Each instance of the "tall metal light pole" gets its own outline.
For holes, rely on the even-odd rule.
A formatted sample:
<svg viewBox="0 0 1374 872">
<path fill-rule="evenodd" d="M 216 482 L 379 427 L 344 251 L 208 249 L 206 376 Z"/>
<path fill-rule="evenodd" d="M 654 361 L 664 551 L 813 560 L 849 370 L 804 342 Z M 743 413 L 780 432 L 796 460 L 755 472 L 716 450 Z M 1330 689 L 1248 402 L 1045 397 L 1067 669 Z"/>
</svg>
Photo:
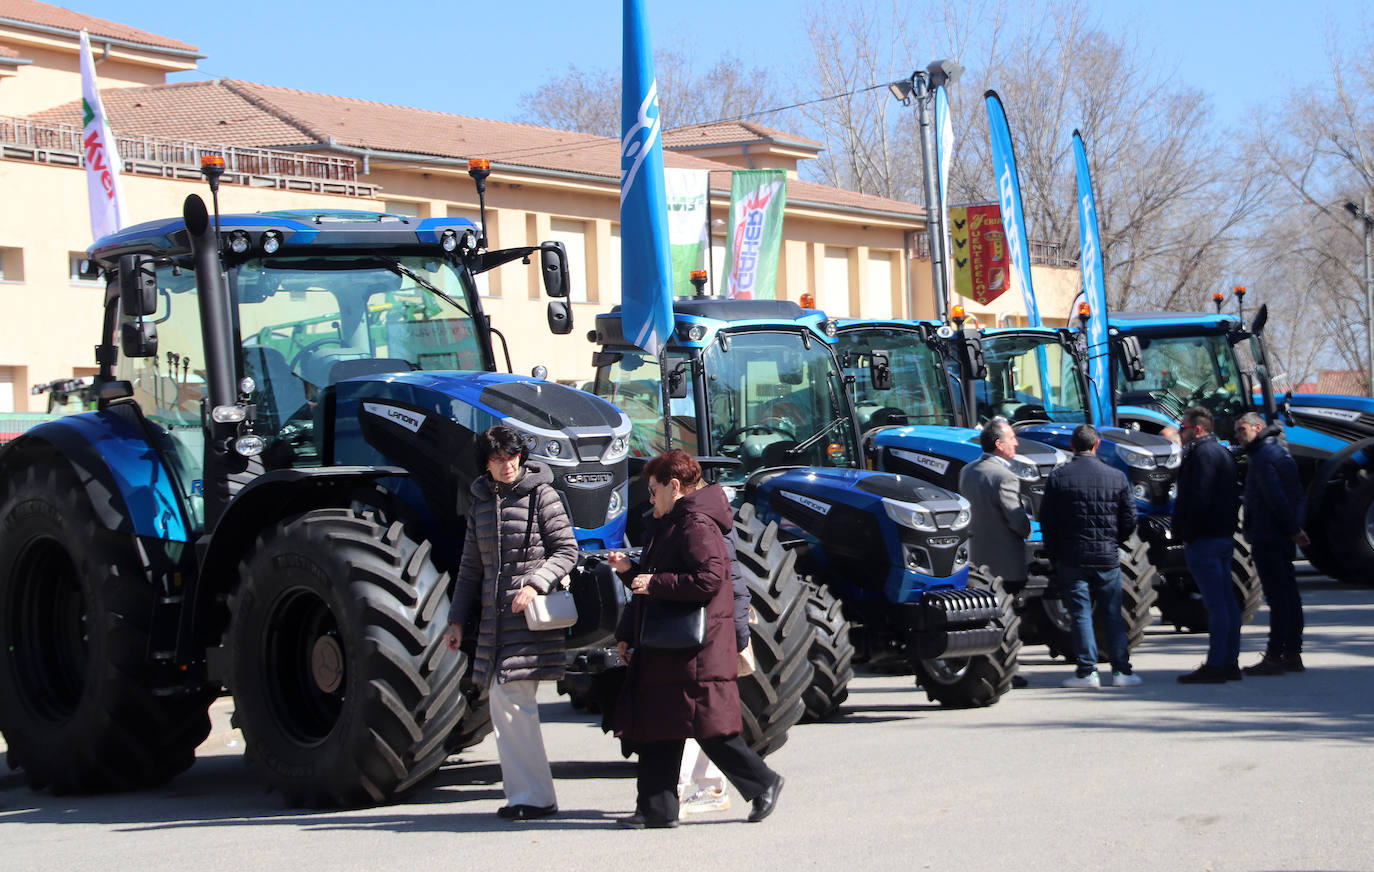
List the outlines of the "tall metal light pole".
<svg viewBox="0 0 1374 872">
<path fill-rule="evenodd" d="M 1366 333 L 1368 361 L 1367 378 L 1370 396 L 1374 398 L 1374 248 L 1371 241 L 1374 236 L 1374 217 L 1370 213 L 1369 197 L 1364 196 L 1361 207 L 1350 201 L 1345 203 L 1345 208 L 1358 220 L 1363 221 L 1364 231 L 1364 275 L 1366 306 Z"/>
<path fill-rule="evenodd" d="M 944 205 L 939 196 L 939 177 L 936 161 L 931 105 L 934 88 L 944 85 L 952 85 L 963 72 L 963 67 L 954 61 L 944 59 L 931 62 L 926 69 L 913 71 L 909 79 L 889 83 L 889 90 L 904 106 L 915 102 L 920 132 L 924 189 L 932 267 L 933 289 L 936 301 L 938 318 L 946 321 L 949 296 L 945 281 L 945 267 L 947 253 L 944 249 Z"/>
</svg>

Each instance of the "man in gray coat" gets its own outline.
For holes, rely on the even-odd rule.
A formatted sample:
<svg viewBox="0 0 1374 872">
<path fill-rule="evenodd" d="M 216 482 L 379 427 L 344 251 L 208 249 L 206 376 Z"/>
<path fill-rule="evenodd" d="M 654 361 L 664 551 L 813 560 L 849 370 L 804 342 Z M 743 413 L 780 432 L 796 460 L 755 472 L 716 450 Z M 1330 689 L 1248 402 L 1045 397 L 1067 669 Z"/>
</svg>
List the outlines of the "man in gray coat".
<svg viewBox="0 0 1374 872">
<path fill-rule="evenodd" d="M 1001 576 L 1005 587 L 1014 594 L 1024 586 L 1028 575 L 1025 542 L 1031 531 L 1031 520 L 1020 499 L 1020 484 L 1009 463 L 1016 456 L 1018 441 L 1012 426 L 1003 418 L 997 417 L 988 422 L 980 434 L 980 443 L 984 453 L 960 472 L 959 491 L 971 503 L 970 556 L 973 565 L 987 565 L 994 576 Z M 1013 675 L 1013 687 L 1024 687 L 1028 683 L 1023 676 Z"/>
<path fill-rule="evenodd" d="M 1031 532 L 1031 520 L 1020 499 L 1020 482 L 1009 464 L 1016 454 L 1018 442 L 1015 432 L 1005 419 L 995 418 L 984 426 L 980 435 L 980 443 L 984 453 L 960 472 L 959 491 L 970 502 L 972 519 L 970 530 L 970 557 L 973 565 L 987 565 L 994 576 L 1000 576 L 1009 589 L 1016 590 L 1023 586 L 1027 578 L 1025 541 Z"/>
</svg>

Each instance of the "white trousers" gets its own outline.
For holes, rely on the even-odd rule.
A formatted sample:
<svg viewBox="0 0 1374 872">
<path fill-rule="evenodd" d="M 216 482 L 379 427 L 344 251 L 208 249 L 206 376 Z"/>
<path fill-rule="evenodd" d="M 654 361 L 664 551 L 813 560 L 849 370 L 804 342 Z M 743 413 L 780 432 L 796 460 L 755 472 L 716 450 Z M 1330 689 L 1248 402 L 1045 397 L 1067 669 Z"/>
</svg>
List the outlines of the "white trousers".
<svg viewBox="0 0 1374 872">
<path fill-rule="evenodd" d="M 694 740 L 689 742 L 683 755 L 680 770 L 678 788 L 680 801 L 689 798 L 697 787 L 707 788 L 717 793 L 724 792 L 726 788 L 726 780 L 717 766 L 711 760 Z"/>
<path fill-rule="evenodd" d="M 539 681 L 493 682 L 490 692 L 490 710 L 502 774 L 504 792 L 510 805 L 550 806 L 557 802 L 549 763 L 542 738 L 536 695 Z"/>
</svg>

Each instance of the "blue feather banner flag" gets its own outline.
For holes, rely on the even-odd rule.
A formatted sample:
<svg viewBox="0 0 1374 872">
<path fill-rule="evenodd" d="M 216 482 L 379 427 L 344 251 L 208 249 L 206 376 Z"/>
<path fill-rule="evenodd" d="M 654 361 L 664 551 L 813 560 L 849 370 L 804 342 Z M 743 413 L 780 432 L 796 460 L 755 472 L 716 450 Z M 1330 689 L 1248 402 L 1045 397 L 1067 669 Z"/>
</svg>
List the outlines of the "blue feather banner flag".
<svg viewBox="0 0 1374 872">
<path fill-rule="evenodd" d="M 995 178 L 1008 252 L 1020 283 L 1030 326 L 1042 326 L 1032 284 L 1028 240 L 1018 176 L 1010 132 L 1004 108 L 996 91 L 989 90 L 984 93 L 989 123 Z"/>
<path fill-rule="evenodd" d="M 1087 329 L 1090 387 L 1092 395 L 1092 422 L 1099 426 L 1112 424 L 1110 387 L 1108 333 L 1108 318 L 1104 271 L 1094 193 L 1084 144 L 1080 132 L 1075 130 L 1073 134 L 1073 148 L 1075 153 L 1083 294 L 1090 310 Z"/>
<path fill-rule="evenodd" d="M 672 267 L 668 225 L 659 110 L 648 29 L 643 0 L 624 0 L 623 37 L 622 150 L 621 160 L 622 320 L 625 337 L 649 353 L 657 355 L 665 344 L 672 326 Z"/>
</svg>

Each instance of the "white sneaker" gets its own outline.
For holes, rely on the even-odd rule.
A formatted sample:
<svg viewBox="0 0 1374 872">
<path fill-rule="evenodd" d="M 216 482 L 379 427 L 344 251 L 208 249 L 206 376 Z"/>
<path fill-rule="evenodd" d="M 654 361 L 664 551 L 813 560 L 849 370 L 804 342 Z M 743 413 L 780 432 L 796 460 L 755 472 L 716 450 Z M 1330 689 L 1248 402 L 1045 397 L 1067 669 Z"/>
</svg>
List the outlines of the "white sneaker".
<svg viewBox="0 0 1374 872">
<path fill-rule="evenodd" d="M 1140 676 L 1134 673 L 1124 673 L 1114 671 L 1112 675 L 1112 686 L 1117 687 L 1134 687 L 1142 684 L 1142 680 Z"/>
<path fill-rule="evenodd" d="M 724 791 L 717 792 L 707 788 L 700 788 L 680 803 L 679 816 L 680 821 L 685 819 L 690 815 L 701 814 L 730 810 L 730 799 L 728 793 Z"/>
<path fill-rule="evenodd" d="M 1076 675 L 1065 679 L 1061 682 L 1061 686 L 1067 688 L 1091 688 L 1095 689 L 1101 687 L 1099 674 L 1094 671 L 1086 676 L 1080 677 Z"/>
</svg>

